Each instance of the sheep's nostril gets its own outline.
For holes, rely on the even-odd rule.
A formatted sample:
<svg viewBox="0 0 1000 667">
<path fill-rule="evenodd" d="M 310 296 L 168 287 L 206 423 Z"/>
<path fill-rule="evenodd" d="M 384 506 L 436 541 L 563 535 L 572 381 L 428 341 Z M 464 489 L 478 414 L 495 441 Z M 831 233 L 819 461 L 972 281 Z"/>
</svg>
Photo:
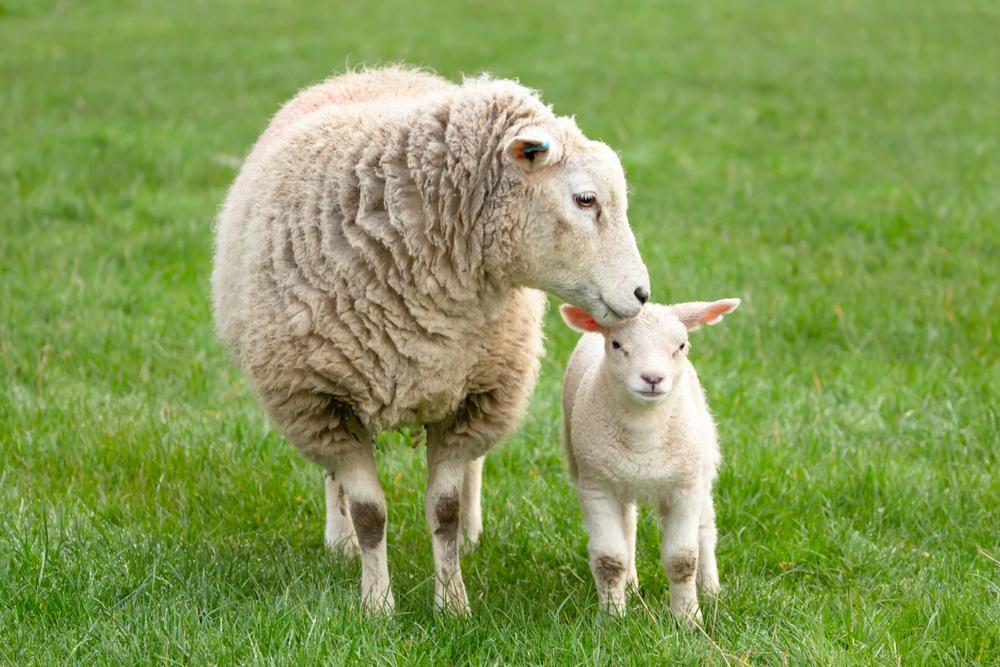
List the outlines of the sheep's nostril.
<svg viewBox="0 0 1000 667">
<path fill-rule="evenodd" d="M 644 374 L 640 377 L 645 381 L 652 387 L 654 387 L 663 380 L 663 376 L 653 376 L 648 374 Z"/>
<path fill-rule="evenodd" d="M 642 287 L 635 288 L 634 294 L 639 301 L 643 305 L 648 301 L 649 297 L 649 291 Z"/>
</svg>

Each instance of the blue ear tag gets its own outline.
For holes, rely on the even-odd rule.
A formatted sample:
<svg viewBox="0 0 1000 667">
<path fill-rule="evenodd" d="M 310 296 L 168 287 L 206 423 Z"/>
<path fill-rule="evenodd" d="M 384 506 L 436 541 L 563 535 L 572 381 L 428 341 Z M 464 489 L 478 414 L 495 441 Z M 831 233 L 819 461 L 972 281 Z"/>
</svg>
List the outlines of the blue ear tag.
<svg viewBox="0 0 1000 667">
<path fill-rule="evenodd" d="M 524 144 L 523 151 L 526 156 L 531 156 L 533 153 L 547 151 L 550 147 L 549 141 L 542 144 Z"/>
</svg>

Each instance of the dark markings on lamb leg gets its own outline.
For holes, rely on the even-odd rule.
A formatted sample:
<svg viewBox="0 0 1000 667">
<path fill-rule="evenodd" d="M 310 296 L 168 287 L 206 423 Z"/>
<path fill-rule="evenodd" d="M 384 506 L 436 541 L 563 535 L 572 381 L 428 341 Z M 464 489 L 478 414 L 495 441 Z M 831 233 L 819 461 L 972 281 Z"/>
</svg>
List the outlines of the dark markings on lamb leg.
<svg viewBox="0 0 1000 667">
<path fill-rule="evenodd" d="M 678 582 L 685 582 L 691 579 L 697 568 L 698 559 L 696 555 L 690 554 L 671 556 L 666 565 L 666 569 L 670 580 Z"/>
<path fill-rule="evenodd" d="M 595 564 L 595 571 L 599 580 L 608 588 L 613 588 L 617 586 L 625 572 L 626 568 L 617 557 L 603 555 L 597 557 Z"/>
</svg>

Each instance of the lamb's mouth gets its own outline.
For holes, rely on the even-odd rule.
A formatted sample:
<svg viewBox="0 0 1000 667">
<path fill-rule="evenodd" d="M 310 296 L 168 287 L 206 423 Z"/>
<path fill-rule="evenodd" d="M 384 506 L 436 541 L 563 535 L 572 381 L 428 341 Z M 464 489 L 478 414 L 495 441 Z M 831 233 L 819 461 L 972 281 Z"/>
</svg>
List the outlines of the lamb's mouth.
<svg viewBox="0 0 1000 667">
<path fill-rule="evenodd" d="M 666 392 L 660 391 L 635 391 L 635 393 L 643 402 L 652 403 L 657 402 L 666 396 Z"/>
</svg>

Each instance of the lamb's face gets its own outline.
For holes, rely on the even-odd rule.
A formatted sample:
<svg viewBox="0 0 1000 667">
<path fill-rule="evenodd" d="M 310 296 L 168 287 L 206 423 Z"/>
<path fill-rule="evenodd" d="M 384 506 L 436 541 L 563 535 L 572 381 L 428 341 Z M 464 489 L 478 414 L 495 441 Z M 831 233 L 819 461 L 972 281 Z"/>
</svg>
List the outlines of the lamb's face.
<svg viewBox="0 0 1000 667">
<path fill-rule="evenodd" d="M 609 328 L 605 334 L 605 354 L 613 388 L 623 400 L 633 403 L 654 404 L 661 402 L 677 387 L 682 377 L 689 348 L 688 331 L 684 324 L 663 307 L 650 305 L 646 307 L 638 317 Z"/>
<path fill-rule="evenodd" d="M 536 139 L 513 140 L 508 146 L 507 155 L 525 171 L 528 200 L 520 278 L 525 284 L 547 291 L 588 312 L 602 325 L 611 325 L 637 315 L 649 296 L 649 279 L 627 219 L 627 188 L 623 171 L 616 154 L 606 145 L 569 134 L 566 143 L 540 133 Z"/>
</svg>

